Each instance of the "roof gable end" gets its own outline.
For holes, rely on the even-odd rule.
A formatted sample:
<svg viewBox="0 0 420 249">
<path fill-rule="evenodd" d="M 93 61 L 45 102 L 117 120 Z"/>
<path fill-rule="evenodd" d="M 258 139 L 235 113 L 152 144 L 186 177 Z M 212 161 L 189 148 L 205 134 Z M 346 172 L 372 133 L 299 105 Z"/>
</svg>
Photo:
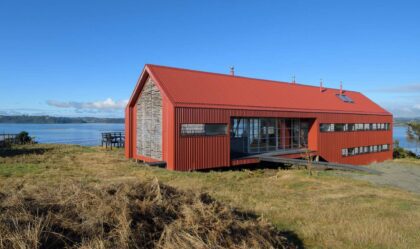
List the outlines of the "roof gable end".
<svg viewBox="0 0 420 249">
<path fill-rule="evenodd" d="M 131 107 L 135 106 L 138 99 L 148 78 L 150 77 L 153 81 L 154 83 L 159 89 L 162 95 L 168 98 L 172 103 L 173 104 L 174 103 L 172 98 L 165 89 L 160 82 L 159 78 L 156 75 L 152 70 L 149 64 L 146 64 L 141 73 L 138 79 L 134 90 L 128 102 L 127 107 Z"/>
</svg>

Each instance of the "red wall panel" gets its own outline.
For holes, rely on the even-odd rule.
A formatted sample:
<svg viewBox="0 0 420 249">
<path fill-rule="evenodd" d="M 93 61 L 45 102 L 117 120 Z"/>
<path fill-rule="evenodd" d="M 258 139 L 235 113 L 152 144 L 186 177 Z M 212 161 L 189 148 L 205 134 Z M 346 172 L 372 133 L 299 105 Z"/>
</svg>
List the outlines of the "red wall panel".
<svg viewBox="0 0 420 249">
<path fill-rule="evenodd" d="M 277 111 L 268 111 L 246 110 L 201 108 L 183 107 L 179 107 L 175 109 L 175 142 L 174 146 L 175 152 L 175 159 L 173 164 L 167 163 L 170 168 L 178 170 L 183 170 L 205 169 L 233 165 L 230 161 L 230 139 L 228 134 L 224 136 L 180 136 L 180 129 L 182 123 L 225 123 L 230 126 L 230 117 L 266 117 L 289 118 L 311 118 L 316 119 L 309 132 L 309 148 L 316 151 L 322 157 L 328 161 L 342 163 L 354 164 L 356 165 L 367 164 L 376 161 L 383 161 L 388 159 L 392 159 L 392 128 L 388 131 L 371 131 L 341 132 L 323 133 L 319 132 L 319 123 L 392 123 L 392 116 L 380 115 L 349 114 Z M 390 151 L 373 153 L 346 157 L 341 157 L 341 149 L 353 147 L 373 145 L 379 145 L 381 144 L 390 144 Z"/>
</svg>

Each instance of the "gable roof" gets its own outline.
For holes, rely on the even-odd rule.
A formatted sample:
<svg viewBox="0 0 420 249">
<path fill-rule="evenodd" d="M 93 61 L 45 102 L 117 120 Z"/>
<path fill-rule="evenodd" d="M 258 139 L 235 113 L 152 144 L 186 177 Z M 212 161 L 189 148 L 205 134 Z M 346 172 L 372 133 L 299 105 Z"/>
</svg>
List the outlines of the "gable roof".
<svg viewBox="0 0 420 249">
<path fill-rule="evenodd" d="M 340 93 L 339 89 L 326 88 L 321 92 L 319 87 L 306 85 L 236 76 L 214 73 L 147 64 L 145 69 L 154 79 L 166 95 L 175 106 L 189 106 L 219 108 L 240 109 L 283 110 L 317 112 L 338 112 L 368 114 L 391 115 L 391 114 L 359 92 L 343 90 L 344 94 L 352 99 L 354 103 L 347 103 L 343 101 L 336 95 Z"/>
</svg>

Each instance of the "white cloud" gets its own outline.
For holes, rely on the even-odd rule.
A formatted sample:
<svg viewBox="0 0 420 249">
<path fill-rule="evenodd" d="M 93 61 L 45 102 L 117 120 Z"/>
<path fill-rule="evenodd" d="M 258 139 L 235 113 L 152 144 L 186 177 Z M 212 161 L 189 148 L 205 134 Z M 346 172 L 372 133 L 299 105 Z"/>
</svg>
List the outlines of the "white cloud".
<svg viewBox="0 0 420 249">
<path fill-rule="evenodd" d="M 413 84 L 402 84 L 397 86 L 393 86 L 385 87 L 374 89 L 370 89 L 370 91 L 380 92 L 385 93 L 413 93 L 420 92 L 420 83 L 415 83 Z"/>
<path fill-rule="evenodd" d="M 420 117 L 420 104 L 394 102 L 383 103 L 384 108 L 390 112 L 396 117 Z"/>
<path fill-rule="evenodd" d="M 128 102 L 128 100 L 123 100 L 115 101 L 111 98 L 107 98 L 107 99 L 101 101 L 87 102 L 64 101 L 48 100 L 47 103 L 50 106 L 61 108 L 72 108 L 78 110 L 95 110 L 102 111 L 119 110 L 124 109 Z"/>
</svg>

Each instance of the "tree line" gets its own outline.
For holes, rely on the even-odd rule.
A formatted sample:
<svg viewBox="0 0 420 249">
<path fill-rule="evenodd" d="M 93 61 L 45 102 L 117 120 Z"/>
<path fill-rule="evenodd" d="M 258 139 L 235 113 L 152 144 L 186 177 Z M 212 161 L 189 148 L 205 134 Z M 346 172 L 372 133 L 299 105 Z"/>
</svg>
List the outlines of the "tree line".
<svg viewBox="0 0 420 249">
<path fill-rule="evenodd" d="M 43 116 L 34 116 L 26 115 L 12 116 L 0 115 L 0 123 L 22 123 L 45 124 L 56 124 L 79 123 L 124 123 L 124 118 L 108 118 L 86 117 L 65 117 Z"/>
</svg>

